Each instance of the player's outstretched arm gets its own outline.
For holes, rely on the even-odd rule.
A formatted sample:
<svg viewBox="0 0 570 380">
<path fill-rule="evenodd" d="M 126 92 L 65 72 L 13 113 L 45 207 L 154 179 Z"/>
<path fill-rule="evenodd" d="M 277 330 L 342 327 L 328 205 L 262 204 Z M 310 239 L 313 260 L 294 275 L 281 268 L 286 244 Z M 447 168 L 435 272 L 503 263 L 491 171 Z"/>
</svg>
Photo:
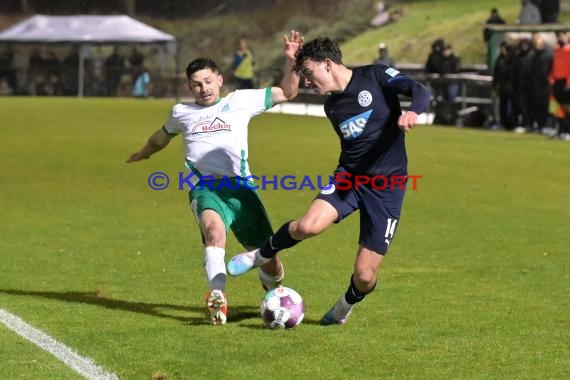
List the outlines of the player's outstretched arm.
<svg viewBox="0 0 570 380">
<path fill-rule="evenodd" d="M 293 30 L 289 35 L 284 36 L 284 55 L 286 61 L 282 79 L 279 87 L 272 87 L 271 92 L 271 99 L 273 104 L 279 104 L 295 98 L 298 92 L 300 78 L 298 74 L 293 71 L 293 67 L 295 62 L 295 55 L 297 51 L 301 46 L 304 40 L 300 33 Z"/>
<path fill-rule="evenodd" d="M 126 161 L 128 163 L 135 162 L 150 158 L 151 155 L 161 150 L 166 147 L 169 143 L 172 137 L 165 132 L 163 128 L 161 128 L 154 133 L 148 140 L 144 146 L 139 151 L 132 154 Z"/>
<path fill-rule="evenodd" d="M 431 94 L 428 88 L 419 82 L 404 75 L 399 75 L 388 80 L 388 85 L 398 93 L 406 96 L 411 97 L 411 104 L 408 111 L 404 112 L 398 119 L 398 127 L 405 132 L 409 132 L 417 123 L 418 115 L 428 109 L 431 98 Z"/>
</svg>

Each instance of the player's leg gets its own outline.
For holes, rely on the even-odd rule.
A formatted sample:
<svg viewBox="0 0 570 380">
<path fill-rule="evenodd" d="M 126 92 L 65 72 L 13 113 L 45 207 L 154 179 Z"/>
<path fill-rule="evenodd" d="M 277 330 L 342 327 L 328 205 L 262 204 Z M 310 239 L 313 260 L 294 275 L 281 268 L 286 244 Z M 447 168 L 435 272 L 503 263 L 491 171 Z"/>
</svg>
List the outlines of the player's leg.
<svg viewBox="0 0 570 380">
<path fill-rule="evenodd" d="M 344 324 L 351 313 L 353 307 L 364 299 L 366 295 L 372 292 L 376 288 L 377 273 L 394 238 L 402 207 L 405 190 L 398 187 L 393 189 L 377 190 L 371 187 L 361 187 L 358 192 L 361 202 L 359 248 L 352 276 L 345 294 L 340 297 L 335 304 L 325 315 L 320 322 L 324 325 Z"/>
<path fill-rule="evenodd" d="M 227 266 L 229 274 L 235 276 L 239 276 L 256 267 L 262 266 L 274 258 L 280 250 L 286 249 L 292 247 L 303 240 L 316 235 L 324 231 L 333 223 L 339 219 L 339 215 L 336 209 L 329 203 L 320 199 L 315 199 L 305 214 L 298 220 L 288 222 L 281 226 L 278 231 L 269 238 L 260 248 L 237 255 L 231 258 Z"/>
<path fill-rule="evenodd" d="M 199 218 L 199 224 L 203 236 L 205 248 L 204 251 L 204 268 L 209 289 L 212 290 L 216 289 L 225 290 L 227 276 L 225 266 L 226 227 L 218 212 L 211 209 L 206 209 L 201 214 Z"/>
<path fill-rule="evenodd" d="M 225 265 L 225 249 L 227 230 L 227 226 L 231 221 L 227 208 L 215 192 L 208 190 L 195 190 L 190 194 L 191 200 L 191 206 L 200 228 L 204 245 L 204 272 L 208 285 L 209 291 L 206 295 L 206 308 L 213 324 L 218 325 L 225 324 L 227 319 L 227 302 L 225 291 L 227 276 Z"/>
<path fill-rule="evenodd" d="M 273 289 L 281 285 L 283 281 L 284 277 L 284 268 L 281 260 L 278 255 L 259 267 L 259 278 L 263 288 L 266 291 Z M 254 247 L 246 247 L 246 249 L 253 250 L 257 249 Z"/>
<path fill-rule="evenodd" d="M 365 296 L 370 293 L 375 289 L 377 280 L 377 273 L 384 259 L 384 255 L 379 252 L 373 251 L 364 247 L 360 246 L 357 255 L 354 268 L 354 272 L 350 279 L 350 283 L 345 293 L 337 301 L 329 311 L 325 314 L 321 320 L 321 325 L 344 324 L 352 312 L 353 306 L 364 300 Z"/>
<path fill-rule="evenodd" d="M 273 234 L 273 230 L 265 208 L 261 199 L 256 191 L 244 188 L 235 191 L 230 195 L 231 199 L 230 204 L 235 217 L 234 221 L 231 226 L 231 228 L 238 241 L 249 251 L 258 248 Z M 262 286 L 266 291 L 281 285 L 284 277 L 284 271 L 282 263 L 277 255 L 270 260 L 259 267 L 259 276 Z"/>
</svg>

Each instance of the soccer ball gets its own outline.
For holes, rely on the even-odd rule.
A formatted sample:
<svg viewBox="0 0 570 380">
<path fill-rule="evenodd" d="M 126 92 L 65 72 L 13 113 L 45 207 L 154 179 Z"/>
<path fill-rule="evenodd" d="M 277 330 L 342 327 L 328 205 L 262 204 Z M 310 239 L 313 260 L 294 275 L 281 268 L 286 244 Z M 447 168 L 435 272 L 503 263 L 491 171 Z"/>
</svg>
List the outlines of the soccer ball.
<svg viewBox="0 0 570 380">
<path fill-rule="evenodd" d="M 271 329 L 277 329 L 281 328 L 290 329 L 300 324 L 304 317 L 304 301 L 300 294 L 290 288 L 280 286 L 267 292 L 261 302 L 261 316 L 266 326 Z"/>
</svg>

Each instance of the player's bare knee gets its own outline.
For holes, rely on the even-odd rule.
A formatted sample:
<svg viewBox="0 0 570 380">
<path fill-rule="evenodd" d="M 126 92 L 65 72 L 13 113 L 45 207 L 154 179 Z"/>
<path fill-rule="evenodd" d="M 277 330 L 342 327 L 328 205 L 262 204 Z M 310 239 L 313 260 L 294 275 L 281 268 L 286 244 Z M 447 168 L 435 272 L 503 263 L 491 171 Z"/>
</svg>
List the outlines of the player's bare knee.
<svg viewBox="0 0 570 380">
<path fill-rule="evenodd" d="M 294 238 L 299 238 L 303 240 L 314 236 L 318 234 L 318 232 L 314 224 L 309 221 L 301 220 L 297 223 L 297 225 L 295 229 Z"/>
<path fill-rule="evenodd" d="M 309 238 L 319 234 L 322 230 L 315 220 L 309 219 L 301 219 L 296 223 L 294 231 L 294 238 L 300 238 L 301 240 Z"/>
<path fill-rule="evenodd" d="M 207 246 L 211 246 L 224 247 L 225 243 L 226 234 L 224 229 L 221 229 L 214 224 L 209 224 L 204 227 L 204 231 L 205 241 Z"/>
</svg>

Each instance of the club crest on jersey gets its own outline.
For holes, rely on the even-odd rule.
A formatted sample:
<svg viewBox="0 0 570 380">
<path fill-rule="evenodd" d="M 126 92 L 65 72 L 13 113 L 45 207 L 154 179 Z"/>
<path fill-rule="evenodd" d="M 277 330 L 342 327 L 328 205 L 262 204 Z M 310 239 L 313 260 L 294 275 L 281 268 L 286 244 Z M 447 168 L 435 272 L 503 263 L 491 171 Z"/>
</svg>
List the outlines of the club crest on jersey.
<svg viewBox="0 0 570 380">
<path fill-rule="evenodd" d="M 197 123 L 192 129 L 192 134 L 201 134 L 208 133 L 223 132 L 227 132 L 231 131 L 231 125 L 216 117 L 212 122 L 208 120 Z"/>
<path fill-rule="evenodd" d="M 368 91 L 364 90 L 358 93 L 358 102 L 360 106 L 365 107 L 369 106 L 372 102 L 372 94 Z"/>
<path fill-rule="evenodd" d="M 355 116 L 339 124 L 339 128 L 345 140 L 351 140 L 356 138 L 360 136 L 363 132 L 366 127 L 369 118 L 373 110 L 370 110 Z"/>
<path fill-rule="evenodd" d="M 328 195 L 334 193 L 336 189 L 335 185 L 332 182 L 325 187 L 321 189 L 320 193 L 324 195 Z"/>
</svg>

